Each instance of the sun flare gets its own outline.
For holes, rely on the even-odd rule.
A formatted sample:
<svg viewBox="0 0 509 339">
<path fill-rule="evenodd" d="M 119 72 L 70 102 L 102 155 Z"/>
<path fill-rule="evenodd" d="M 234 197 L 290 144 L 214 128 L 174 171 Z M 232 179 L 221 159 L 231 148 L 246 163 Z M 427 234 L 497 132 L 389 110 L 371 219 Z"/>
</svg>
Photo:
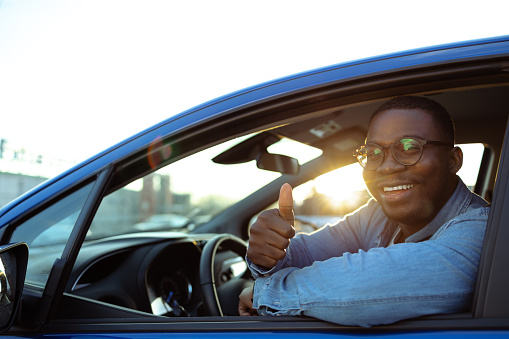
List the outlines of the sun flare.
<svg viewBox="0 0 509 339">
<path fill-rule="evenodd" d="M 346 202 L 351 202 L 357 192 L 365 190 L 366 188 L 362 175 L 362 168 L 357 164 L 352 164 L 324 174 L 315 179 L 315 187 L 317 192 L 326 195 L 332 199 L 332 203 L 336 205 Z"/>
</svg>

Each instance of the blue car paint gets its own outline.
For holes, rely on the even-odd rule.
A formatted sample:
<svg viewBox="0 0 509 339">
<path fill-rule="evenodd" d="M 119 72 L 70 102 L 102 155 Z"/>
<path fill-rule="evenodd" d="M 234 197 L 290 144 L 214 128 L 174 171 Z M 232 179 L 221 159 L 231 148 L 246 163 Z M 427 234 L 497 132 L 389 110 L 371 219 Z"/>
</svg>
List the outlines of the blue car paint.
<svg viewBox="0 0 509 339">
<path fill-rule="evenodd" d="M 456 338 L 467 339 L 490 338 L 505 338 L 509 337 L 508 333 L 504 331 L 434 331 L 385 333 L 370 334 L 367 332 L 363 333 L 315 332 L 271 332 L 267 331 L 253 332 L 178 332 L 174 333 L 162 332 L 140 333 L 103 333 L 49 334 L 34 336 L 23 336 L 23 338 L 36 338 L 79 339 L 97 338 L 112 339 L 158 339 L 162 338 L 177 339 L 200 339 L 204 338 L 211 339 L 235 339 L 239 338 L 246 339 L 269 338 L 286 339 L 312 338 L 325 339 L 329 338 L 350 339 L 381 337 L 385 339 L 421 339 L 433 337 L 435 339 L 452 339 Z M 10 336 L 5 338 L 11 338 Z"/>
</svg>

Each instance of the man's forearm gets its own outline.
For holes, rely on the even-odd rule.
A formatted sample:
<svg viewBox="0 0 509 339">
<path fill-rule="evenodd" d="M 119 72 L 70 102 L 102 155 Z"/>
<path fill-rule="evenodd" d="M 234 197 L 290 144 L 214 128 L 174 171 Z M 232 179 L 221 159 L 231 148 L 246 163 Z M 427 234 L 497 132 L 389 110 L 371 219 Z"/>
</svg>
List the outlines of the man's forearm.
<svg viewBox="0 0 509 339">
<path fill-rule="evenodd" d="M 293 268 L 284 268 L 266 277 L 260 277 L 256 284 L 253 307 L 262 315 L 306 315 L 341 324 L 366 326 L 389 323 L 399 320 L 428 314 L 456 312 L 468 306 L 475 282 L 483 235 L 483 220 L 479 220 L 477 224 L 449 231 L 451 237 L 439 240 L 397 245 L 386 248 L 379 248 L 352 254 L 348 253 L 301 269 Z"/>
</svg>

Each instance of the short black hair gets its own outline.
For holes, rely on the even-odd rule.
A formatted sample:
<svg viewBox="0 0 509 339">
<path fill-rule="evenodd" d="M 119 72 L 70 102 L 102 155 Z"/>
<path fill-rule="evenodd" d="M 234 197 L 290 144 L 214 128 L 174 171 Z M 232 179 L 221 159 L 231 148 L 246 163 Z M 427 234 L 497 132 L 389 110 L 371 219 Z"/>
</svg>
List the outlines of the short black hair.
<svg viewBox="0 0 509 339">
<path fill-rule="evenodd" d="M 370 124 L 377 115 L 385 111 L 396 109 L 418 109 L 424 111 L 430 115 L 440 130 L 440 134 L 444 137 L 443 141 L 454 145 L 455 139 L 455 128 L 454 123 L 449 113 L 442 105 L 435 101 L 428 98 L 417 96 L 400 96 L 388 100 L 376 109 L 370 119 Z"/>
</svg>

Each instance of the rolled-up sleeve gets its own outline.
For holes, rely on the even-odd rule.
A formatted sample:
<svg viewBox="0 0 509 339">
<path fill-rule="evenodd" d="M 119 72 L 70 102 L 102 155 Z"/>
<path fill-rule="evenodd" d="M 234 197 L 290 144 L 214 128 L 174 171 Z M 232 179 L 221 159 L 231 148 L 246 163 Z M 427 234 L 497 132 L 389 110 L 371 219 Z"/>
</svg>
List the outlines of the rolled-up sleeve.
<svg viewBox="0 0 509 339">
<path fill-rule="evenodd" d="M 469 306 L 475 282 L 489 208 L 480 208 L 453 219 L 444 225 L 440 229 L 430 240 L 417 243 L 398 244 L 385 248 L 374 248 L 366 251 L 360 250 L 355 253 L 347 253 L 322 261 L 317 261 L 305 267 L 280 267 L 275 273 L 257 278 L 254 293 L 254 306 L 261 315 L 305 315 L 340 324 L 367 326 L 390 323 L 403 319 L 429 314 L 459 312 Z"/>
</svg>

